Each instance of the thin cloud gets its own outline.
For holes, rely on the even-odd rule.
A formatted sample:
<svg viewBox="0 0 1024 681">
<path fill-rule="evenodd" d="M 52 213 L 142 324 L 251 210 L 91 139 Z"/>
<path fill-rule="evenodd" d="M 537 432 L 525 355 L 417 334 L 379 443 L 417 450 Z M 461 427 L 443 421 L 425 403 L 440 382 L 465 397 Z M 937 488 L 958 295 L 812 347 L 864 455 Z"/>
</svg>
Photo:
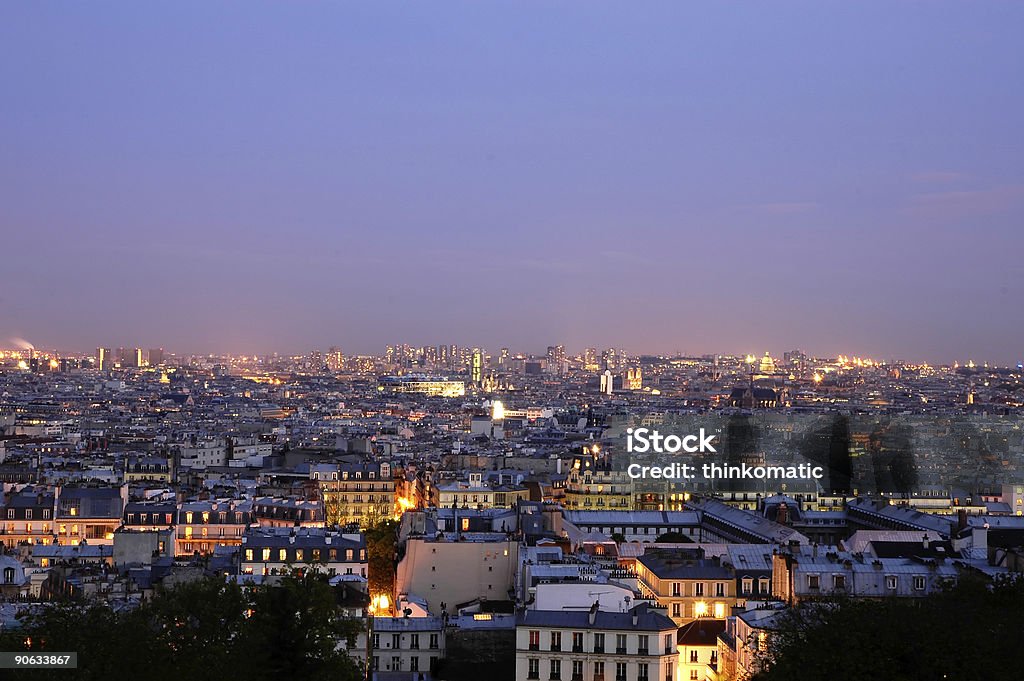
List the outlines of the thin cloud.
<svg viewBox="0 0 1024 681">
<path fill-rule="evenodd" d="M 977 215 L 1000 213 L 1008 210 L 1024 200 L 1024 184 L 1014 184 L 974 190 L 959 190 L 918 194 L 910 198 L 909 209 L 911 213 L 934 216 L 954 216 Z"/>
<path fill-rule="evenodd" d="M 948 184 L 956 182 L 968 180 L 970 176 L 964 173 L 949 171 L 937 171 L 925 171 L 912 175 L 911 178 L 914 182 L 925 184 Z"/>
<path fill-rule="evenodd" d="M 781 216 L 803 214 L 811 212 L 818 208 L 819 204 L 815 202 L 768 202 L 770 203 L 753 204 L 736 207 L 741 211 L 752 214 L 765 215 L 776 215 Z"/>
</svg>

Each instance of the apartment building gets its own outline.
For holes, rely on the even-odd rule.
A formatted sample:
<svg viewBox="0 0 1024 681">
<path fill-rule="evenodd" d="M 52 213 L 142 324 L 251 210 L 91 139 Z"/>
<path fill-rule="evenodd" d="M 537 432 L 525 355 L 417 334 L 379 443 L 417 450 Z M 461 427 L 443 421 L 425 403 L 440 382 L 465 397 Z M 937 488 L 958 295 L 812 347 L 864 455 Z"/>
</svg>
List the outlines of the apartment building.
<svg viewBox="0 0 1024 681">
<path fill-rule="evenodd" d="M 636 605 L 628 611 L 616 612 L 599 610 L 596 604 L 588 611 L 557 611 L 525 610 L 516 617 L 516 680 L 524 681 L 674 681 L 678 657 L 676 640 L 677 626 L 672 620 L 645 604 Z"/>
</svg>

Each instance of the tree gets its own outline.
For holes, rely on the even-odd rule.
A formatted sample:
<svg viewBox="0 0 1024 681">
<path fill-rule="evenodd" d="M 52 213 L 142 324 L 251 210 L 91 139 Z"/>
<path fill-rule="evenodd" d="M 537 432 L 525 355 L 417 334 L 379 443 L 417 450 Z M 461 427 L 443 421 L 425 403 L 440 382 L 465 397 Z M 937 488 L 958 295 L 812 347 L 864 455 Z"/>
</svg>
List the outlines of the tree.
<svg viewBox="0 0 1024 681">
<path fill-rule="evenodd" d="M 763 670 L 753 677 L 754 681 L 799 680 L 855 681 L 869 677 L 894 681 L 921 681 L 937 679 L 1013 678 L 1024 665 L 1024 629 L 1016 619 L 1024 607 L 1024 579 L 1007 579 L 991 583 L 964 575 L 958 585 L 940 593 L 922 598 L 849 599 L 805 604 L 782 615 L 775 622 L 767 651 L 762 655 Z"/>
<path fill-rule="evenodd" d="M 82 680 L 143 679 L 147 681 L 214 680 L 229 678 L 275 681 L 287 675 L 317 680 L 352 681 L 363 678 L 362 670 L 346 653 L 362 625 L 342 616 L 326 576 L 318 573 L 291 573 L 271 585 L 249 585 L 242 587 L 213 577 L 185 583 L 158 592 L 151 600 L 132 610 L 115 612 L 103 604 L 62 603 L 41 605 L 22 622 L 22 627 L 0 633 L 0 651 L 78 652 L 78 668 L 72 675 L 66 670 L 5 670 L 4 679 L 70 679 Z"/>
<path fill-rule="evenodd" d="M 380 594 L 387 594 L 389 599 L 393 597 L 395 580 L 398 522 L 390 518 L 381 521 L 374 526 L 366 530 L 365 534 L 367 546 L 368 572 L 368 585 L 371 598 Z"/>
</svg>

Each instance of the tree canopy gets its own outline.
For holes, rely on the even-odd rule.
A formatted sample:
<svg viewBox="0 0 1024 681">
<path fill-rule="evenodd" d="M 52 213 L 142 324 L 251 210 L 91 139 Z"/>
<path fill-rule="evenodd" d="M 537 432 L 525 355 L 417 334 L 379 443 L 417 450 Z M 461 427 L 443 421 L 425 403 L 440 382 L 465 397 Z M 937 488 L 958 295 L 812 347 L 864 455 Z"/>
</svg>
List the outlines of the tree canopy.
<svg viewBox="0 0 1024 681">
<path fill-rule="evenodd" d="M 116 613 L 105 604 L 68 602 L 41 605 L 18 628 L 0 633 L 0 649 L 7 651 L 78 652 L 78 670 L 5 670 L 9 679 L 144 679 L 148 681 L 239 678 L 276 680 L 285 677 L 341 681 L 362 679 L 362 671 L 344 650 L 353 643 L 361 625 L 343 616 L 337 607 L 334 591 L 321 574 L 285 575 L 273 586 L 241 586 L 212 578 L 184 583 L 163 591 L 137 608 Z"/>
<path fill-rule="evenodd" d="M 946 591 L 923 598 L 850 599 L 798 607 L 779 619 L 763 661 L 764 668 L 753 681 L 799 680 L 851 681 L 872 678 L 893 681 L 928 681 L 948 679 L 1012 678 L 1024 667 L 1024 628 L 1018 618 L 1024 610 L 1024 580 L 1002 580 L 992 584 L 979 578 L 966 578 Z"/>
</svg>

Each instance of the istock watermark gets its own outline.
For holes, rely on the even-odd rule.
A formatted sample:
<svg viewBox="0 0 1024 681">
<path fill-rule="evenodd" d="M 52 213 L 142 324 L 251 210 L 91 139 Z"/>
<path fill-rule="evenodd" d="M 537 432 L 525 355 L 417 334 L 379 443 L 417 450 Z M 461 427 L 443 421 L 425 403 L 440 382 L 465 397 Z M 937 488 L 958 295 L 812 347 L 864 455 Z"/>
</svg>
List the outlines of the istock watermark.
<svg viewBox="0 0 1024 681">
<path fill-rule="evenodd" d="M 672 434 L 664 436 L 657 430 L 651 430 L 647 428 L 629 429 L 627 431 L 627 451 L 631 453 L 666 453 L 670 454 L 682 452 L 691 453 L 718 453 L 713 444 L 716 434 L 707 434 L 704 428 L 700 429 L 698 434 L 693 434 L 680 437 Z"/>
</svg>

